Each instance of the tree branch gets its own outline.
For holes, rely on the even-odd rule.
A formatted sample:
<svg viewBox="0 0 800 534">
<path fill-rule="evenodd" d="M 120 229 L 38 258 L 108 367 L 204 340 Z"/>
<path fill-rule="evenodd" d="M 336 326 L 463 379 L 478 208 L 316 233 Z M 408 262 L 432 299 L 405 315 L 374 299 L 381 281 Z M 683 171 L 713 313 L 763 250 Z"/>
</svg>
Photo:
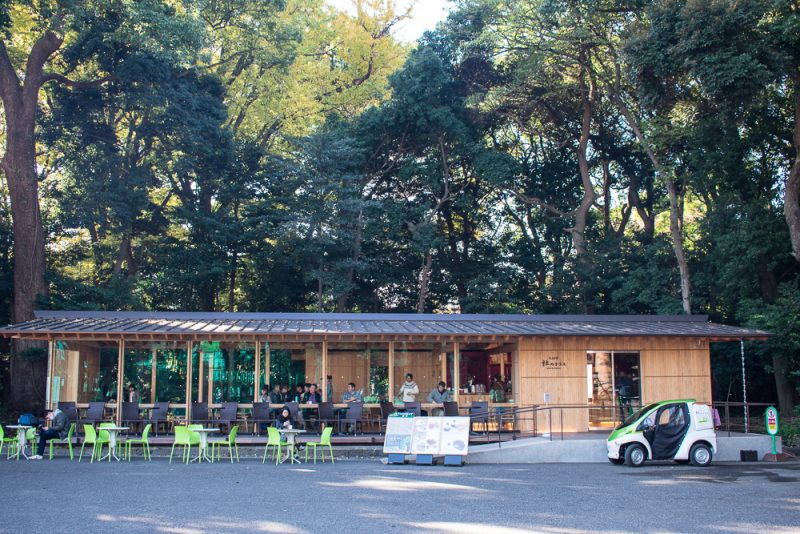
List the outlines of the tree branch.
<svg viewBox="0 0 800 534">
<path fill-rule="evenodd" d="M 105 76 L 96 80 L 80 81 L 70 79 L 63 75 L 56 73 L 47 73 L 42 76 L 41 85 L 50 81 L 55 81 L 60 84 L 79 89 L 86 89 L 100 86 L 110 81 L 114 81 L 116 77 L 112 75 Z"/>
</svg>

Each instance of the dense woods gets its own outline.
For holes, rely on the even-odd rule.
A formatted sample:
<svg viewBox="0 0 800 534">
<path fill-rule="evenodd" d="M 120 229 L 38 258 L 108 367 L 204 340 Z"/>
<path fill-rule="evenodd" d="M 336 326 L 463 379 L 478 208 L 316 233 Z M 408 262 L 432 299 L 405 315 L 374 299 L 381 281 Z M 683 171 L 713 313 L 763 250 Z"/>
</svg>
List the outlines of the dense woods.
<svg viewBox="0 0 800 534">
<path fill-rule="evenodd" d="M 447 19 L 413 46 L 396 40 L 395 29 L 410 15 L 388 0 L 354 0 L 354 14 L 339 13 L 320 0 L 27 0 L 1 0 L 0 9 L 1 172 L 0 221 L 0 320 L 27 321 L 35 308 L 276 311 L 526 313 L 704 313 L 718 321 L 767 329 L 778 334 L 772 341 L 746 344 L 753 400 L 779 401 L 784 413 L 793 410 L 800 380 L 800 4 L 797 0 L 518 0 L 458 0 Z M 11 359 L 6 398 L 36 397 L 43 351 L 19 344 Z M 739 345 L 719 344 L 712 354 L 715 399 L 740 400 Z"/>
</svg>

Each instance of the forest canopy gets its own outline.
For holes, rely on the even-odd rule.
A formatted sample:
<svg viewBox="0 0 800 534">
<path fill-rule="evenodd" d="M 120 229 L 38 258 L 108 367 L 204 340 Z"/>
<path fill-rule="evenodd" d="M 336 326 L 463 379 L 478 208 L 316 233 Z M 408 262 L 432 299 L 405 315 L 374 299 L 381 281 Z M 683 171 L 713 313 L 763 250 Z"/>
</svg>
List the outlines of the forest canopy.
<svg viewBox="0 0 800 534">
<path fill-rule="evenodd" d="M 0 300 L 4 322 L 30 320 L 34 309 L 646 314 L 707 313 L 714 321 L 767 329 L 777 334 L 772 341 L 748 344 L 748 363 L 758 400 L 778 400 L 785 411 L 795 405 L 800 379 L 800 5 L 796 0 L 457 0 L 447 19 L 412 45 L 396 39 L 396 28 L 412 14 L 392 0 L 354 0 L 353 12 L 341 13 L 320 0 L 0 0 Z M 721 345 L 713 353 L 715 399 L 738 400 L 739 346 Z"/>
</svg>

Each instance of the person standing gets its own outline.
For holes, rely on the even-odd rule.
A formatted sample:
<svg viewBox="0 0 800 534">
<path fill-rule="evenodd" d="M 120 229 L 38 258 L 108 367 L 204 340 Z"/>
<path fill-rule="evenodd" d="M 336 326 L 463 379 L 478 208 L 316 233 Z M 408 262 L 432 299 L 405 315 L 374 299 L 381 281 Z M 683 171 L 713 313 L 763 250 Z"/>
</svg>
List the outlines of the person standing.
<svg viewBox="0 0 800 534">
<path fill-rule="evenodd" d="M 32 460 L 42 460 L 46 443 L 51 439 L 63 439 L 67 437 L 68 433 L 69 419 L 66 413 L 57 408 L 46 416 L 47 424 L 40 429 L 37 454 L 29 458 Z"/>
<path fill-rule="evenodd" d="M 127 398 L 128 402 L 133 402 L 138 403 L 140 400 L 140 396 L 138 392 L 136 390 L 133 384 L 128 385 L 128 393 Z"/>
<path fill-rule="evenodd" d="M 413 375 L 410 373 L 405 374 L 405 382 L 401 387 L 399 392 L 399 396 L 401 396 L 403 402 L 416 402 L 416 397 L 419 393 L 419 387 L 413 379 Z"/>
</svg>

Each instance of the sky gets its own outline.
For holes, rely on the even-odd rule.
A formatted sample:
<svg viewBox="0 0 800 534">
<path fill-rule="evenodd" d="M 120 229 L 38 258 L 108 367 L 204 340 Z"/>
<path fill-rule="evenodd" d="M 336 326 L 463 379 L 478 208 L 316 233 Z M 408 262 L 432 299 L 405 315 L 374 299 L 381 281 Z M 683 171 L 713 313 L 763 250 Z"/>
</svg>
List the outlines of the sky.
<svg viewBox="0 0 800 534">
<path fill-rule="evenodd" d="M 450 4 L 448 0 L 416 0 L 411 16 L 411 19 L 398 25 L 395 32 L 395 36 L 400 40 L 407 42 L 411 42 L 415 41 L 427 30 L 434 29 L 437 23 L 445 19 L 450 8 Z M 341 10 L 353 13 L 352 0 L 328 0 L 328 3 Z M 413 0 L 397 0 L 398 8 L 403 8 L 409 5 Z"/>
</svg>

